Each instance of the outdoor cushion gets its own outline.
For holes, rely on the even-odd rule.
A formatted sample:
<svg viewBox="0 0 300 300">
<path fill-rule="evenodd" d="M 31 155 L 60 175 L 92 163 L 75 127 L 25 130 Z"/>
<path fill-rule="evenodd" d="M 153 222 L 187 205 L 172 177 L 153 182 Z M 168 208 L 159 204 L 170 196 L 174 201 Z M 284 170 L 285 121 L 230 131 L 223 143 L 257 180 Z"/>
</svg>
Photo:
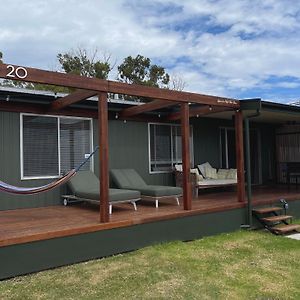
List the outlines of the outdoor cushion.
<svg viewBox="0 0 300 300">
<path fill-rule="evenodd" d="M 190 172 L 190 173 L 194 173 L 196 176 L 196 181 L 199 182 L 197 181 L 202 181 L 203 180 L 203 176 L 199 174 L 199 172 L 198 168 L 193 168 L 195 169 L 191 169 Z"/>
<path fill-rule="evenodd" d="M 196 168 L 192 169 L 190 169 L 190 173 L 193 173 L 197 175 L 201 175 L 199 173 L 199 170 Z"/>
<path fill-rule="evenodd" d="M 178 195 L 182 195 L 182 188 L 180 187 L 165 186 L 153 185 L 147 185 L 137 172 L 133 169 L 111 169 L 110 173 L 113 180 L 118 187 L 124 189 L 132 189 L 140 191 L 142 195 L 147 196 L 154 197 L 158 197 Z"/>
<path fill-rule="evenodd" d="M 165 186 L 153 185 L 147 185 L 146 187 L 140 188 L 139 189 L 142 195 L 146 196 L 155 197 L 172 196 L 177 195 L 181 195 L 182 193 L 182 188 L 180 187 Z"/>
<path fill-rule="evenodd" d="M 175 164 L 174 166 L 176 171 L 182 172 L 183 170 L 182 164 Z"/>
<path fill-rule="evenodd" d="M 219 178 L 217 176 L 217 171 L 216 169 L 211 167 L 212 166 L 206 166 L 205 169 L 206 178 L 211 179 L 215 179 Z"/>
<path fill-rule="evenodd" d="M 236 180 L 232 179 L 223 179 L 225 180 L 217 179 L 206 179 L 197 183 L 199 184 L 197 185 L 202 186 L 224 186 L 232 184 L 236 184 L 237 182 Z"/>
<path fill-rule="evenodd" d="M 237 180 L 237 169 L 230 169 L 228 172 L 227 177 L 225 178 L 229 179 L 233 179 Z"/>
<path fill-rule="evenodd" d="M 100 195 L 99 193 L 100 189 L 99 180 L 97 176 L 93 172 L 89 171 L 80 171 L 73 177 L 72 177 L 68 183 L 68 185 L 73 193 L 76 197 L 94 200 L 99 201 Z M 140 192 L 135 190 L 113 189 L 109 189 L 109 202 L 118 201 L 123 201 L 132 199 L 136 199 L 140 198 Z"/>
<path fill-rule="evenodd" d="M 229 171 L 229 169 L 219 169 L 217 173 L 217 178 L 220 179 L 226 179 Z"/>
<path fill-rule="evenodd" d="M 133 169 L 112 169 L 110 172 L 112 178 L 115 183 L 119 188 L 126 189 L 135 189 L 139 190 L 140 188 L 148 186 L 146 184 L 139 174 Z"/>
<path fill-rule="evenodd" d="M 206 178 L 206 167 L 210 167 L 212 166 L 208 163 L 210 162 L 206 162 L 206 163 L 201 164 L 197 166 L 203 177 Z"/>
</svg>

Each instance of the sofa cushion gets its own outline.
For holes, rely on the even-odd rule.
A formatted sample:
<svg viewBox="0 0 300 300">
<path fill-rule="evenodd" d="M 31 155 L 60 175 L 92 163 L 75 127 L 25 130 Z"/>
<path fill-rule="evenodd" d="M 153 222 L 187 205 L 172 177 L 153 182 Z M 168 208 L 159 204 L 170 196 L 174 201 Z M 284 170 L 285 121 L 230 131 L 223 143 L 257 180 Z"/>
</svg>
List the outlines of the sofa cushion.
<svg viewBox="0 0 300 300">
<path fill-rule="evenodd" d="M 217 170 L 214 168 L 208 166 L 207 165 L 205 169 L 206 177 L 206 178 L 211 179 L 218 179 L 217 174 Z"/>
<path fill-rule="evenodd" d="M 199 174 L 199 170 L 196 168 L 192 168 L 194 169 L 190 169 L 190 173 L 193 173 L 197 175 L 201 175 Z"/>
<path fill-rule="evenodd" d="M 183 169 L 182 164 L 175 164 L 174 167 L 176 171 L 182 172 L 183 171 L 182 167 Z"/>
<path fill-rule="evenodd" d="M 217 178 L 220 179 L 226 179 L 229 171 L 229 169 L 219 169 L 217 173 Z"/>
<path fill-rule="evenodd" d="M 237 169 L 229 169 L 228 173 L 226 178 L 228 179 L 232 179 L 237 180 Z"/>
<path fill-rule="evenodd" d="M 206 163 L 201 164 L 197 166 L 203 177 L 206 178 L 206 167 L 210 167 L 212 166 L 208 163 L 210 162 L 206 162 Z"/>
</svg>

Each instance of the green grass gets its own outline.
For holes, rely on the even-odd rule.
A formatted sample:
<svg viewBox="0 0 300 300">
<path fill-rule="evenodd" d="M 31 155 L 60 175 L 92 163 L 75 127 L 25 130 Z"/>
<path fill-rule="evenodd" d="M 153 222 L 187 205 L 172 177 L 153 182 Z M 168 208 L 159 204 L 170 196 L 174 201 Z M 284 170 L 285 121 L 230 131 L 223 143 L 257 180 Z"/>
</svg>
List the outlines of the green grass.
<svg viewBox="0 0 300 300">
<path fill-rule="evenodd" d="M 176 242 L 148 247 L 134 252 L 47 271 L 0 282 L 0 299 L 149 299 L 283 299 L 300 299 L 300 241 L 272 235 L 266 232 L 250 231 L 240 231 L 233 233 L 210 237 L 188 243 Z"/>
</svg>

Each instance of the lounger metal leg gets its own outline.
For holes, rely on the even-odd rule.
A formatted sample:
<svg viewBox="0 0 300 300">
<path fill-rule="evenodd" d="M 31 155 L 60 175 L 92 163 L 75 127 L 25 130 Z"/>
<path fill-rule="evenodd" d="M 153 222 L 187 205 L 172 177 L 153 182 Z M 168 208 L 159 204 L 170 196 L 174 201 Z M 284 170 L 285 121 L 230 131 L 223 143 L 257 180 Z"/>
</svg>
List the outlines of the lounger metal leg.
<svg viewBox="0 0 300 300">
<path fill-rule="evenodd" d="M 177 197 L 175 198 L 178 206 L 180 206 L 179 198 Z"/>
<path fill-rule="evenodd" d="M 137 211 L 137 209 L 136 202 L 134 200 L 132 203 L 134 207 L 134 210 Z"/>
<path fill-rule="evenodd" d="M 109 208 L 109 214 L 112 214 L 112 205 L 110 203 Z"/>
<path fill-rule="evenodd" d="M 155 207 L 158 208 L 158 199 L 156 199 L 155 202 Z"/>
</svg>

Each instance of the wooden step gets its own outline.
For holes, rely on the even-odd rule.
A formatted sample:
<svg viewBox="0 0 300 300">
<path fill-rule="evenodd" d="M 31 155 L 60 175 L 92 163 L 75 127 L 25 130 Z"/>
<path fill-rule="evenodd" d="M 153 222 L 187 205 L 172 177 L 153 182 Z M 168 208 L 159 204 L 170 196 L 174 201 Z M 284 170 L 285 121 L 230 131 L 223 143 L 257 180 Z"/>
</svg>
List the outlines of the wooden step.
<svg viewBox="0 0 300 300">
<path fill-rule="evenodd" d="M 272 230 L 273 230 L 278 233 L 283 234 L 299 229 L 300 229 L 300 225 L 298 224 L 291 224 L 289 225 L 279 225 L 272 228 Z"/>
<path fill-rule="evenodd" d="M 263 208 L 253 209 L 253 212 L 260 214 L 264 214 L 268 213 L 275 212 L 283 210 L 283 208 L 279 207 L 267 207 Z"/>
<path fill-rule="evenodd" d="M 278 216 L 274 216 L 261 218 L 262 221 L 269 222 L 277 222 L 286 220 L 294 218 L 292 217 L 294 216 L 284 215 L 280 215 Z"/>
</svg>

